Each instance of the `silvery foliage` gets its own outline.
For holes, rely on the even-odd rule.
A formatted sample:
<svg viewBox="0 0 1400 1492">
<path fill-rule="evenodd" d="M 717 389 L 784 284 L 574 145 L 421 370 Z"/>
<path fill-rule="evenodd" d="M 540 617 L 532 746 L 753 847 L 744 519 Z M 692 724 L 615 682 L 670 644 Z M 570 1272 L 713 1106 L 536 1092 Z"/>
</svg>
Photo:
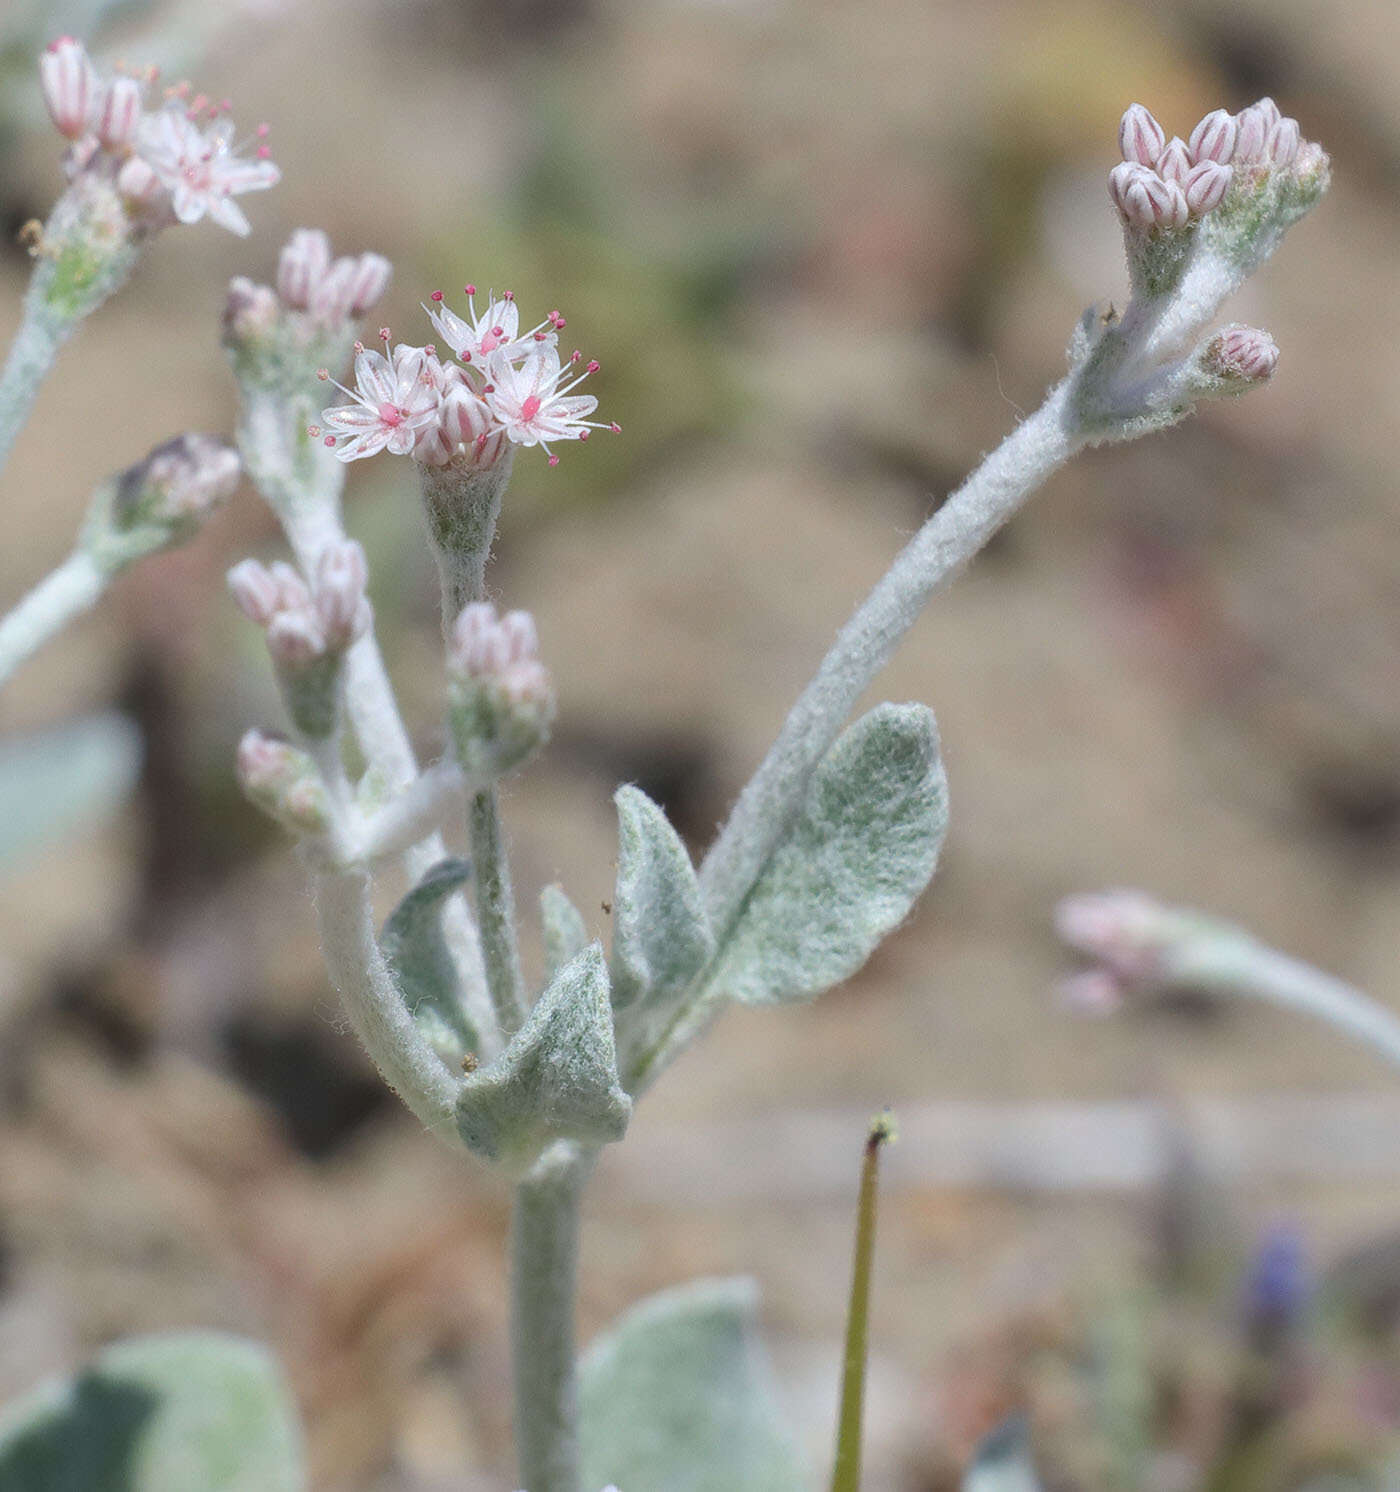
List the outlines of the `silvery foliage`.
<svg viewBox="0 0 1400 1492">
<path fill-rule="evenodd" d="M 48 1382 L 0 1411 L 0 1488 L 5 1492 L 274 1492 L 306 1492 L 300 1428 L 288 1385 L 266 1348 L 241 1338 L 210 1332 L 135 1338 L 111 1346 L 73 1376 Z"/>
<path fill-rule="evenodd" d="M 854 708 L 928 601 L 1077 450 L 1174 424 L 1201 398 L 1244 392 L 1272 374 L 1278 351 L 1263 331 L 1211 325 L 1225 300 L 1327 187 L 1327 159 L 1265 100 L 1238 118 L 1207 116 L 1186 147 L 1135 105 L 1126 117 L 1112 189 L 1124 230 L 1133 294 L 1123 313 L 1087 311 L 1070 341 L 1068 374 L 924 524 L 844 627 L 698 866 L 660 806 L 630 784 L 617 791 L 619 838 L 610 946 L 605 952 L 562 887 L 541 893 L 545 976 L 532 988 L 523 971 L 497 780 L 543 746 L 556 704 L 529 615 L 486 607 L 486 569 L 516 448 L 587 438 L 593 397 L 570 397 L 555 344 L 564 317 L 551 311 L 512 358 L 498 349 L 489 370 L 501 383 L 549 372 L 547 393 L 479 428 L 480 374 L 406 347 L 401 367 L 359 352 L 353 401 L 319 417 L 374 423 L 375 441 L 416 464 L 443 593 L 448 759 L 421 772 L 369 620 L 366 572 L 341 515 L 344 468 L 317 428 L 320 382 L 346 366 L 364 314 L 388 285 L 389 265 L 376 254 L 334 261 L 323 233 L 301 229 L 281 255 L 276 289 L 240 278 L 230 287 L 223 336 L 240 393 L 237 452 L 207 437 L 180 436 L 99 487 L 71 556 L 0 621 L 0 680 L 99 598 L 117 571 L 192 534 L 245 470 L 280 520 L 297 567 L 242 568 L 240 605 L 263 626 L 293 738 L 249 732 L 237 756 L 247 795 L 298 838 L 312 881 L 327 966 L 352 1028 L 388 1083 L 430 1132 L 500 1170 L 514 1185 L 512 1332 L 520 1479 L 532 1492 L 579 1492 L 615 1480 L 628 1492 L 783 1492 L 806 1483 L 773 1416 L 753 1338 L 751 1295 L 730 1285 L 694 1285 L 643 1304 L 602 1339 L 577 1375 L 572 1335 L 581 1195 L 600 1147 L 623 1138 L 635 1100 L 727 1007 L 807 1001 L 853 974 L 907 915 L 934 873 L 947 824 L 947 789 L 933 714 L 921 704 L 881 705 L 847 726 Z M 56 1492 L 112 1457 L 131 1491 L 288 1492 L 301 1485 L 296 1436 L 274 1375 L 254 1349 L 213 1339 L 175 1339 L 111 1349 L 88 1374 L 12 1408 L 0 1436 L 4 1455 L 35 1455 Z M 47 224 L 19 331 L 0 378 L 0 461 L 62 345 L 133 270 L 146 240 L 162 223 L 112 140 L 94 156 L 80 147 L 90 102 L 106 87 L 71 40 L 51 49 L 43 78 L 54 123 L 73 141 L 71 183 Z M 1034 1492 L 1035 1478 L 1014 1434 L 987 1443 L 968 1477 L 973 1492 Z M 111 739 L 94 750 L 81 795 L 99 804 L 130 777 L 130 755 Z M 375 878 L 396 861 L 410 889 L 381 930 L 376 921 Z M 442 829 L 462 821 L 471 859 L 448 857 Z M 21 747 L 15 771 L 53 796 Z"/>
</svg>

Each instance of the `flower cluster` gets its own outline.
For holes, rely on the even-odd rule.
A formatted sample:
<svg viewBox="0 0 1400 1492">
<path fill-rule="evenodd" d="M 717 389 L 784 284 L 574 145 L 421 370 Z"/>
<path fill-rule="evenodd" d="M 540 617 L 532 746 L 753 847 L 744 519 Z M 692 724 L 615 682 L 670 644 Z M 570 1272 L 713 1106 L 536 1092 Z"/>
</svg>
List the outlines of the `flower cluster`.
<svg viewBox="0 0 1400 1492">
<path fill-rule="evenodd" d="M 537 325 L 522 333 L 518 308 L 511 292 L 487 296 L 484 308 L 477 309 L 475 285 L 466 285 L 468 317 L 461 317 L 443 304 L 442 292 L 434 292 L 428 312 L 435 330 L 457 360 L 439 358 L 436 345 L 391 344 L 388 328 L 382 328 L 383 354 L 356 344 L 353 388 L 336 383 L 351 402 L 324 409 L 325 444 L 346 462 L 387 450 L 437 467 L 456 462 L 488 467 L 509 445 L 543 446 L 552 467 L 559 459 L 550 442 L 588 439 L 593 428 L 620 429 L 619 425 L 590 420 L 598 401 L 573 390 L 600 365 L 576 351 L 561 359 L 557 335 L 567 322 L 553 310 Z"/>
<path fill-rule="evenodd" d="M 40 58 L 40 86 L 54 125 L 71 144 L 64 164 L 70 178 L 99 174 L 112 182 L 135 220 L 148 230 L 173 222 L 192 223 L 207 217 L 238 235 L 247 235 L 251 225 L 233 197 L 272 186 L 281 178 L 264 142 L 268 126 L 259 126 L 251 158 L 235 142 L 228 101 L 215 103 L 183 83 L 167 90 L 163 105 L 148 112 L 144 96 L 156 75 L 100 77 L 79 40 L 66 36 L 54 41 Z"/>
<path fill-rule="evenodd" d="M 312 587 L 288 564 L 278 561 L 269 568 L 250 558 L 231 568 L 226 579 L 235 601 L 246 616 L 264 629 L 270 653 L 277 662 L 286 666 L 304 666 L 345 649 L 369 629 L 372 614 L 366 597 L 367 565 L 360 544 L 347 540 L 329 544 L 319 556 Z"/>
<path fill-rule="evenodd" d="M 1134 103 L 1123 115 L 1118 136 L 1123 159 L 1109 174 L 1109 193 L 1126 224 L 1141 231 L 1182 228 L 1219 206 L 1237 177 L 1252 180 L 1278 169 L 1310 170 L 1321 156 L 1319 147 L 1302 141 L 1297 121 L 1282 115 L 1273 100 L 1266 97 L 1235 116 L 1220 108 L 1200 119 L 1185 142 L 1179 136 L 1168 140 L 1162 127 L 1144 106 Z"/>
<path fill-rule="evenodd" d="M 469 772 L 498 776 L 518 766 L 543 745 L 554 717 L 555 701 L 551 677 L 539 658 L 535 623 L 529 613 L 516 610 L 499 617 L 493 604 L 483 602 L 466 605 L 457 618 L 448 637 L 447 664 L 450 684 L 448 718 L 459 763 Z"/>
</svg>

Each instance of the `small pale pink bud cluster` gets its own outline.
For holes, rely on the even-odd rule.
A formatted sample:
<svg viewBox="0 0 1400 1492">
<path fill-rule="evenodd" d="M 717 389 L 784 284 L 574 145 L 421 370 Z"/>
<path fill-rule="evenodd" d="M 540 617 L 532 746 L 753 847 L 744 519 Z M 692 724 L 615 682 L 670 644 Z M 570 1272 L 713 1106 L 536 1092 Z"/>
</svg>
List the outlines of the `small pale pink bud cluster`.
<svg viewBox="0 0 1400 1492">
<path fill-rule="evenodd" d="M 183 84 L 167 90 L 165 106 L 148 113 L 144 103 L 145 86 L 155 75 L 100 77 L 80 41 L 66 35 L 53 42 L 39 58 L 40 86 L 54 126 L 71 142 L 65 165 L 70 177 L 99 173 L 114 184 L 134 219 L 147 231 L 175 221 L 191 223 L 207 217 L 241 236 L 250 232 L 247 218 L 233 200 L 236 195 L 273 186 L 281 177 L 264 142 L 267 126 L 260 126 L 251 160 L 234 141 L 227 103 L 214 103 Z"/>
<path fill-rule="evenodd" d="M 316 834 L 324 832 L 330 824 L 330 806 L 324 784 L 311 758 L 286 740 L 258 730 L 250 730 L 241 738 L 236 755 L 236 773 L 241 789 L 250 800 L 295 833 Z"/>
<path fill-rule="evenodd" d="M 499 617 L 492 603 L 470 603 L 456 619 L 449 642 L 448 669 L 460 679 L 498 684 L 510 698 L 521 701 L 547 698 L 551 687 L 548 673 L 539 659 L 537 630 L 531 613 L 517 609 Z"/>
<path fill-rule="evenodd" d="M 154 521 L 184 530 L 198 523 L 235 491 L 243 469 L 237 452 L 228 442 L 210 435 L 187 432 L 154 449 L 142 461 L 125 470 L 117 480 L 116 510 L 121 522 Z"/>
<path fill-rule="evenodd" d="M 296 670 L 343 651 L 370 628 L 371 610 L 366 596 L 367 570 L 363 549 L 357 542 L 346 540 L 329 544 L 320 554 L 312 587 L 289 565 L 280 561 L 267 568 L 254 559 L 245 560 L 228 571 L 227 582 L 239 610 L 265 630 L 268 648 L 275 663 Z"/>
<path fill-rule="evenodd" d="M 450 686 L 448 719 L 459 763 L 468 772 L 495 777 L 518 766 L 535 753 L 546 740 L 554 714 L 555 702 L 550 675 L 538 658 L 538 642 L 532 617 L 524 611 L 513 611 L 500 618 L 490 603 L 473 603 L 463 609 L 450 632 L 447 657 Z"/>
<path fill-rule="evenodd" d="M 1227 379 L 1258 383 L 1268 380 L 1276 369 L 1280 354 L 1277 345 L 1268 333 L 1260 329 L 1241 324 L 1234 324 L 1223 329 L 1208 343 L 1203 359 L 1208 370 Z"/>
<path fill-rule="evenodd" d="M 1214 116 L 1207 116 L 1192 132 L 1190 143 L 1175 137 L 1168 141 L 1161 126 L 1144 106 L 1133 103 L 1120 121 L 1119 141 L 1124 160 L 1110 172 L 1109 193 L 1126 223 L 1140 230 L 1184 228 L 1193 217 L 1200 217 L 1220 204 L 1231 183 L 1233 170 L 1219 154 L 1219 140 L 1211 131 Z"/>
<path fill-rule="evenodd" d="M 596 410 L 597 399 L 573 391 L 600 366 L 577 351 L 561 360 L 557 335 L 567 322 L 556 310 L 534 327 L 521 332 L 519 312 L 511 292 L 488 296 L 484 308 L 477 309 L 475 285 L 467 285 L 468 315 L 465 319 L 444 306 L 441 292 L 434 292 L 428 313 L 437 333 L 457 357 L 455 362 L 439 357 L 437 346 L 390 345 L 387 329 L 383 329 L 384 354 L 357 347 L 354 388 L 336 384 L 351 402 L 323 410 L 322 418 L 331 431 L 323 439 L 346 462 L 387 449 L 436 467 L 456 463 L 482 468 L 492 465 L 510 444 L 543 447 L 552 466 L 559 462 L 550 442 L 588 439 L 593 429 L 620 430 L 615 423 L 602 424 L 587 418 Z"/>
<path fill-rule="evenodd" d="M 1300 174 L 1314 173 L 1327 165 L 1320 147 L 1302 140 L 1297 121 L 1283 116 L 1272 99 L 1265 98 L 1233 116 L 1221 108 L 1208 113 L 1196 125 L 1185 142 L 1177 136 L 1170 140 L 1150 112 L 1140 104 L 1131 105 L 1120 122 L 1119 142 L 1124 161 L 1110 172 L 1109 192 L 1125 223 L 1143 232 L 1155 229 L 1180 229 L 1220 205 L 1233 181 L 1243 172 L 1252 180 L 1271 170 L 1291 170 Z"/>
<path fill-rule="evenodd" d="M 320 229 L 297 229 L 280 252 L 275 288 L 282 305 L 290 310 L 308 312 L 313 319 L 325 325 L 335 326 L 362 315 L 380 300 L 389 286 L 393 268 L 387 259 L 373 252 L 333 259 L 329 239 Z"/>
</svg>

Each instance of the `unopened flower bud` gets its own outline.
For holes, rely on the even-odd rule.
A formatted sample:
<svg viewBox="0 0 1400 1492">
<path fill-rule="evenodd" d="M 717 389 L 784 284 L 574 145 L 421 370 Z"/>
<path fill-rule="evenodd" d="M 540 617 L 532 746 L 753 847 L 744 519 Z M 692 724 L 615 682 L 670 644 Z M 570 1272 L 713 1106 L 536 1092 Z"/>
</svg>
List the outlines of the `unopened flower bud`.
<svg viewBox="0 0 1400 1492">
<path fill-rule="evenodd" d="M 467 772 L 499 775 L 521 764 L 545 742 L 553 719 L 555 702 L 550 676 L 538 658 L 538 643 L 533 619 L 526 612 L 512 612 L 499 619 L 490 603 L 475 603 L 464 608 L 452 630 L 448 648 L 449 694 L 449 721 L 459 761 Z"/>
<path fill-rule="evenodd" d="M 1115 1013 L 1124 1005 L 1124 990 L 1122 984 L 1108 969 L 1098 967 L 1079 971 L 1060 980 L 1057 987 L 1059 999 L 1064 1008 L 1075 1014 L 1099 1017 Z"/>
<path fill-rule="evenodd" d="M 1145 106 L 1134 103 L 1123 114 L 1119 129 L 1119 142 L 1124 161 L 1149 167 L 1154 166 L 1165 145 L 1165 132 Z"/>
<path fill-rule="evenodd" d="M 1060 940 L 1073 950 L 1088 956 L 1130 984 L 1148 979 L 1155 969 L 1165 929 L 1165 909 L 1145 894 L 1131 890 L 1073 895 L 1062 899 L 1055 909 L 1055 928 Z"/>
<path fill-rule="evenodd" d="M 389 260 L 381 255 L 373 253 L 363 253 L 354 262 L 354 272 L 349 278 L 349 307 L 352 314 L 359 316 L 378 303 L 387 290 L 392 278 L 392 266 Z"/>
<path fill-rule="evenodd" d="M 1298 153 L 1301 141 L 1300 130 L 1297 121 L 1291 118 L 1282 118 L 1270 129 L 1266 143 L 1266 151 L 1268 158 L 1273 165 L 1283 167 L 1292 165 Z"/>
<path fill-rule="evenodd" d="M 1273 122 L 1260 102 L 1241 111 L 1237 118 L 1237 134 L 1233 160 L 1236 164 L 1249 165 L 1258 164 L 1266 160 L 1267 140 Z"/>
<path fill-rule="evenodd" d="M 318 558 L 313 605 L 327 647 L 342 651 L 368 630 L 372 619 L 370 606 L 366 596 L 367 564 L 362 546 L 352 540 L 341 540 L 327 545 Z"/>
<path fill-rule="evenodd" d="M 269 653 L 278 667 L 288 670 L 301 670 L 323 658 L 327 649 L 327 640 L 316 616 L 307 610 L 291 609 L 275 613 L 266 625 L 266 639 Z"/>
<path fill-rule="evenodd" d="M 1279 124 L 1283 116 L 1276 102 L 1270 96 L 1266 96 L 1252 106 L 1258 110 L 1266 126 L 1266 133 Z"/>
<path fill-rule="evenodd" d="M 1186 144 L 1178 137 L 1173 137 L 1160 154 L 1156 163 L 1157 174 L 1165 180 L 1183 185 L 1191 165 L 1191 161 Z"/>
<path fill-rule="evenodd" d="M 1237 324 L 1225 328 L 1213 338 L 1206 348 L 1203 361 L 1208 371 L 1226 379 L 1251 385 L 1266 381 L 1274 374 L 1279 358 L 1279 350 L 1271 335 L 1257 328 Z"/>
<path fill-rule="evenodd" d="M 222 320 L 225 341 L 232 349 L 263 343 L 278 325 L 281 310 L 278 298 L 271 288 L 241 276 L 230 280 Z"/>
<path fill-rule="evenodd" d="M 330 824 L 330 805 L 323 782 L 310 756 L 286 741 L 259 730 L 249 730 L 241 740 L 236 754 L 236 773 L 241 789 L 251 801 L 297 835 L 323 834 Z"/>
<path fill-rule="evenodd" d="M 82 44 L 71 36 L 62 36 L 48 46 L 39 61 L 41 90 L 50 115 L 59 132 L 71 140 L 76 140 L 89 131 L 99 105 L 101 84 Z"/>
<path fill-rule="evenodd" d="M 142 91 L 140 83 L 132 77 L 117 76 L 105 85 L 95 127 L 98 139 L 104 148 L 113 152 L 126 150 L 133 143 L 142 114 Z"/>
<path fill-rule="evenodd" d="M 226 582 L 234 601 L 245 616 L 260 626 L 266 626 L 280 608 L 281 590 L 274 575 L 256 559 L 245 559 L 227 571 Z"/>
<path fill-rule="evenodd" d="M 180 435 L 153 450 L 144 460 L 127 469 L 117 479 L 115 511 L 121 525 L 153 521 L 184 530 L 198 523 L 235 490 L 241 475 L 241 463 L 235 448 L 218 437 L 193 433 Z"/>
<path fill-rule="evenodd" d="M 439 409 L 439 423 L 451 442 L 472 445 L 479 437 L 488 433 L 493 423 L 491 415 L 482 398 L 469 386 L 455 383 L 444 398 Z"/>
<path fill-rule="evenodd" d="M 351 314 L 353 292 L 357 271 L 356 259 L 341 256 L 331 263 L 312 292 L 309 301 L 309 310 L 322 324 L 333 325 L 345 321 Z"/>
<path fill-rule="evenodd" d="M 1225 109 L 1216 109 L 1203 117 L 1192 130 L 1188 143 L 1191 161 L 1196 165 L 1207 160 L 1226 165 L 1232 158 L 1237 138 L 1237 125 L 1233 116 Z"/>
<path fill-rule="evenodd" d="M 1195 216 L 1201 216 L 1217 207 L 1227 192 L 1233 178 L 1233 168 L 1228 165 L 1222 165 L 1212 160 L 1204 160 L 1191 168 L 1183 185 L 1184 195 L 1189 209 Z"/>
<path fill-rule="evenodd" d="M 279 253 L 276 288 L 283 305 L 291 309 L 304 310 L 310 305 L 312 297 L 328 270 L 331 262 L 330 243 L 325 233 L 315 229 L 297 229 Z"/>
</svg>

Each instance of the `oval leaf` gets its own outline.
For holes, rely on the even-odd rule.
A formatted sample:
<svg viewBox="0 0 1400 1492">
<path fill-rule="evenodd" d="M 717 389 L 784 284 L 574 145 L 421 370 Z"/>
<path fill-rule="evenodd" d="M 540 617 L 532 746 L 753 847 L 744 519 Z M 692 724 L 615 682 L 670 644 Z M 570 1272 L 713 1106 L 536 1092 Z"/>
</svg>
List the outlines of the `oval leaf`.
<svg viewBox="0 0 1400 1492">
<path fill-rule="evenodd" d="M 256 1343 L 217 1333 L 193 1333 L 133 1339 L 108 1348 L 80 1375 L 46 1384 L 0 1413 L 0 1492 L 280 1492 L 302 1492 L 305 1486 L 300 1429 L 282 1374 L 268 1351 Z"/>
<path fill-rule="evenodd" d="M 614 933 L 611 965 L 614 1008 L 622 1009 L 645 996 L 652 1004 L 663 1004 L 683 992 L 708 962 L 714 950 L 714 937 L 708 923 L 698 883 L 687 851 L 659 806 L 634 786 L 622 786 L 614 796 L 619 816 L 619 861 L 614 906 Z"/>
<path fill-rule="evenodd" d="M 947 821 L 947 793 L 934 716 L 925 706 L 883 704 L 860 719 L 838 739 L 814 776 L 801 815 L 767 864 L 741 909 L 717 963 L 716 983 L 739 1002 L 760 1005 L 810 999 L 856 972 L 887 933 L 901 922 L 934 873 Z"/>
<path fill-rule="evenodd" d="M 600 946 L 595 943 L 568 963 L 547 986 L 525 1022 L 496 1061 L 465 1079 L 457 1103 L 457 1122 L 464 1142 L 477 1154 L 517 1170 L 530 1163 L 547 1145 L 561 1139 L 600 1144 L 621 1139 L 630 1117 L 631 1101 L 619 1083 L 607 973 Z"/>
<path fill-rule="evenodd" d="M 791 1440 L 781 1424 L 772 1392 L 769 1366 L 756 1336 L 756 1289 L 750 1280 L 700 1280 L 650 1297 L 625 1314 L 587 1353 L 580 1368 L 580 1435 L 583 1487 L 645 1488 L 649 1492 L 799 1492 L 806 1484 Z"/>
<path fill-rule="evenodd" d="M 567 963 L 587 946 L 589 939 L 584 919 L 562 888 L 554 884 L 545 886 L 539 895 L 545 953 L 548 975 L 551 979 Z"/>
<path fill-rule="evenodd" d="M 404 897 L 385 924 L 379 942 L 407 1008 L 434 1049 L 455 1071 L 466 1054 L 478 1049 L 478 1036 L 465 1011 L 457 967 L 442 931 L 442 913 L 445 900 L 468 880 L 472 871 L 469 862 L 448 857 L 429 868 L 415 887 Z"/>
</svg>

